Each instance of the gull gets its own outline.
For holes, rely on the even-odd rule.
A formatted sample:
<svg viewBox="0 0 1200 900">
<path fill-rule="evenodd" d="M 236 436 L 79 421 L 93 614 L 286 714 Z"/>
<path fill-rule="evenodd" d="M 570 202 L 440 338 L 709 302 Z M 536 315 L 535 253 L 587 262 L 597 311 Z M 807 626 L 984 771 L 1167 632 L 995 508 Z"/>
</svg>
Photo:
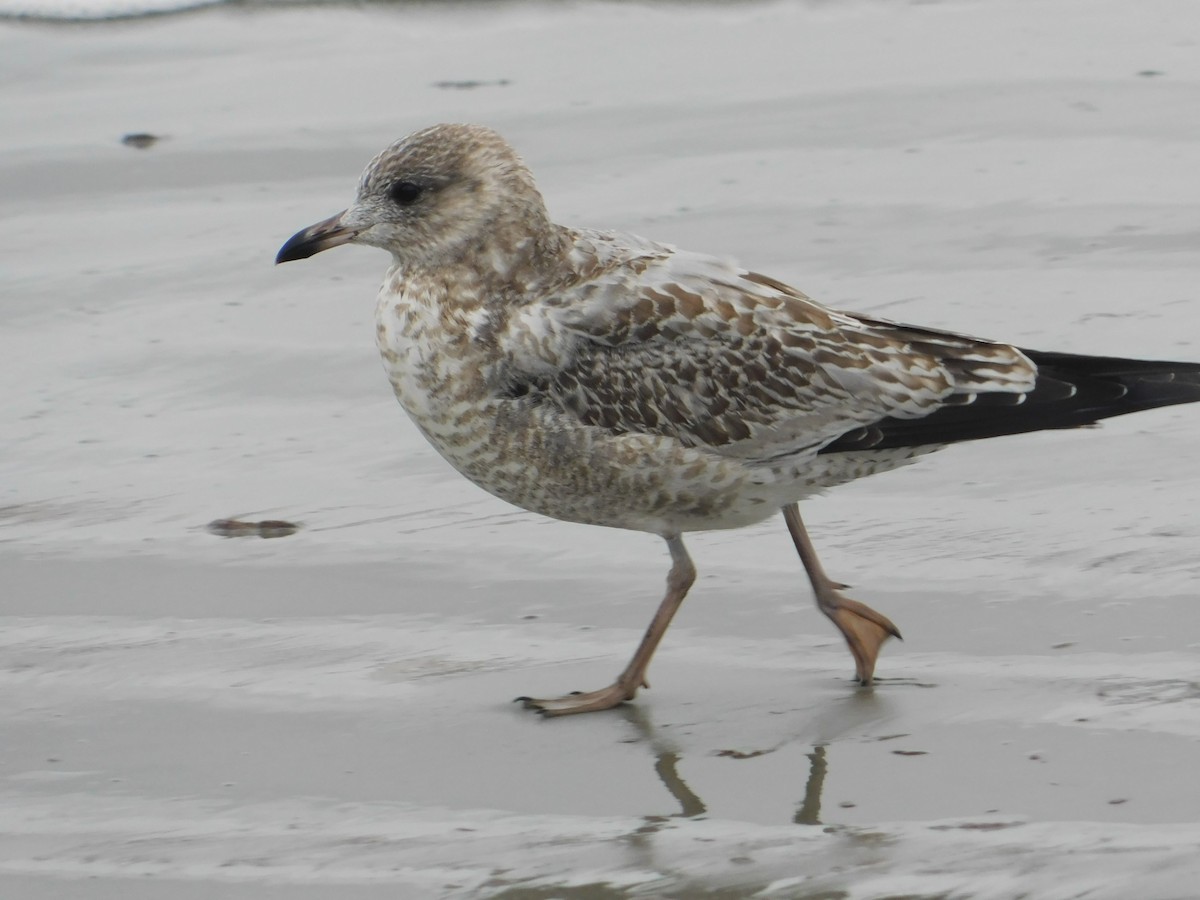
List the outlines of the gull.
<svg viewBox="0 0 1200 900">
<path fill-rule="evenodd" d="M 607 688 L 545 699 L 517 698 L 528 707 L 553 716 L 609 709 L 633 698 L 646 682 L 650 660 L 696 576 L 683 533 L 748 526 L 781 511 L 821 611 L 841 632 L 853 657 L 857 683 L 871 685 L 880 647 L 900 632 L 887 617 L 851 597 L 823 569 L 801 519 L 798 502 L 836 485 L 899 467 L 953 442 L 1091 425 L 1103 418 L 1200 399 L 1200 364 L 1148 361 L 1047 352 L 826 308 L 787 284 L 726 261 L 622 233 L 554 225 L 528 168 L 500 134 L 479 125 L 441 124 L 414 133 L 387 147 L 366 167 L 351 207 L 295 234 L 279 250 L 276 263 L 298 260 L 349 242 L 378 247 L 393 257 L 377 297 L 376 338 L 395 396 L 421 432 L 450 464 L 482 489 L 518 507 L 562 520 L 648 532 L 664 538 L 671 557 L 666 594 L 628 665 Z"/>
</svg>

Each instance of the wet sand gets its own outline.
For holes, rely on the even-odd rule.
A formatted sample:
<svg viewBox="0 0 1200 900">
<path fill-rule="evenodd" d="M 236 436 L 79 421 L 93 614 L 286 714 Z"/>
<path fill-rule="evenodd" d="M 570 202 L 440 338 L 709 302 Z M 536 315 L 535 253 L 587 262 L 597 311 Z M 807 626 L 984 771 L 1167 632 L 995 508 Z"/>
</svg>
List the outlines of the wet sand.
<svg viewBox="0 0 1200 900">
<path fill-rule="evenodd" d="M 1200 894 L 1200 518 L 1200 411 L 1183 407 L 1109 421 L 1103 428 L 964 446 L 809 503 L 805 513 L 828 570 L 899 624 L 907 640 L 886 647 L 874 691 L 852 688 L 849 654 L 815 609 L 782 522 L 689 539 L 701 576 L 651 671 L 653 689 L 614 713 L 542 722 L 509 698 L 597 687 L 622 666 L 657 602 L 668 560 L 656 538 L 550 522 L 490 499 L 448 469 L 396 408 L 373 348 L 373 291 L 387 260 L 355 249 L 274 270 L 272 254 L 291 232 L 345 206 L 362 165 L 391 139 L 436 120 L 493 124 L 525 153 L 559 222 L 619 228 L 739 259 L 834 305 L 1058 350 L 1200 360 L 1200 56 L 1200 16 L 1185 2 L 1098 2 L 682 6 L 512 5 L 235 8 L 79 28 L 0 22 L 0 153 L 0 429 L 7 438 L 0 464 L 0 897 L 41 898 L 832 898 L 1191 898 Z M 218 518 L 299 522 L 288 538 L 216 537 L 205 525 Z M 123 135 L 162 136 L 142 149 Z"/>
</svg>

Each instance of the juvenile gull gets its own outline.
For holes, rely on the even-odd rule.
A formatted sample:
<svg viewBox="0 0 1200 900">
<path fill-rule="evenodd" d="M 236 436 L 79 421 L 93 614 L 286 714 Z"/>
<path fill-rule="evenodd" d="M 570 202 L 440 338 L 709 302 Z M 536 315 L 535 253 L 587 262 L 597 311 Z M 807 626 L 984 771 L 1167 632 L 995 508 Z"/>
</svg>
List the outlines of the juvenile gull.
<svg viewBox="0 0 1200 900">
<path fill-rule="evenodd" d="M 1200 399 L 1200 364 L 1144 361 L 1043 352 L 822 307 L 791 286 L 727 262 L 625 234 L 563 227 L 552 223 L 528 169 L 498 133 L 477 125 L 436 125 L 396 142 L 368 164 L 350 208 L 296 234 L 278 251 L 277 262 L 295 261 L 345 243 L 367 244 L 388 250 L 394 259 L 377 297 L 377 341 L 396 397 L 427 439 L 461 473 L 487 491 L 519 507 L 564 520 L 651 532 L 665 539 L 672 559 L 665 596 L 629 664 L 606 689 L 548 699 L 519 698 L 550 716 L 607 709 L 630 699 L 644 686 L 650 658 L 696 576 L 682 539 L 683 532 L 743 527 L 781 511 L 822 611 L 844 635 L 861 684 L 870 684 L 881 645 L 899 632 L 888 618 L 850 597 L 822 569 L 799 515 L 798 501 L 832 486 L 900 466 L 949 443 L 1039 430 L 1085 426 L 1110 416 Z"/>
</svg>

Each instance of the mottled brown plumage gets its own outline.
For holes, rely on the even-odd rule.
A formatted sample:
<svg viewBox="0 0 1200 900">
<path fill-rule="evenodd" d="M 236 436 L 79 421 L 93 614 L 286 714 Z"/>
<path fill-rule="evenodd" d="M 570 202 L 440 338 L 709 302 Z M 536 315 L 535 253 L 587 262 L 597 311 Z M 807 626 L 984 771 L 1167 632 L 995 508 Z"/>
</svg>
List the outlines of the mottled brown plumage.
<svg viewBox="0 0 1200 900">
<path fill-rule="evenodd" d="M 526 167 L 496 132 L 478 126 L 439 125 L 411 135 L 381 153 L 366 169 L 351 208 L 292 237 L 278 253 L 282 263 L 351 241 L 381 247 L 394 256 L 377 301 L 377 341 L 397 398 L 431 443 L 463 474 L 491 493 L 524 508 L 565 520 L 654 532 L 666 540 L 673 559 L 666 596 L 631 662 L 612 685 L 599 691 L 525 703 L 550 715 L 592 711 L 628 700 L 643 686 L 650 658 L 696 574 L 680 537 L 685 531 L 741 527 L 781 510 L 813 586 L 817 604 L 847 638 L 860 683 L 870 683 L 881 644 L 898 631 L 886 617 L 845 596 L 820 566 L 799 516 L 797 501 L 831 486 L 908 463 L 945 443 L 1046 428 L 1072 427 L 1138 409 L 1200 399 L 1200 366 L 1042 354 L 1009 345 L 827 309 L 781 281 L 721 261 L 628 235 L 555 226 Z"/>
</svg>

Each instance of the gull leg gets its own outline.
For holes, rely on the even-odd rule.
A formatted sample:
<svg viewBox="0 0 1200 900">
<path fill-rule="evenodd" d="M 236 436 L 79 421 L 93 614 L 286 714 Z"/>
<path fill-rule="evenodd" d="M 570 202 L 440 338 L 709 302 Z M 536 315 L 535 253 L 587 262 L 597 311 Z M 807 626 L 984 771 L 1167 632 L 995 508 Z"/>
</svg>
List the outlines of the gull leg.
<svg viewBox="0 0 1200 900">
<path fill-rule="evenodd" d="M 857 681 L 864 686 L 872 683 L 877 656 L 883 643 L 890 637 L 901 638 L 900 632 L 888 618 L 862 603 L 844 596 L 840 590 L 846 586 L 831 580 L 824 571 L 808 536 L 799 513 L 798 504 L 792 503 L 781 508 L 784 518 L 813 588 L 818 609 L 832 620 L 844 637 L 855 660 Z"/>
<path fill-rule="evenodd" d="M 676 534 L 665 537 L 671 554 L 672 566 L 667 578 L 667 592 L 631 660 L 613 684 L 600 690 L 584 693 L 578 692 L 551 699 L 517 698 L 527 709 L 534 709 L 547 716 L 557 716 L 608 709 L 634 698 L 639 688 L 648 687 L 646 671 L 654 652 L 695 579 L 696 571 L 680 536 Z"/>
</svg>

